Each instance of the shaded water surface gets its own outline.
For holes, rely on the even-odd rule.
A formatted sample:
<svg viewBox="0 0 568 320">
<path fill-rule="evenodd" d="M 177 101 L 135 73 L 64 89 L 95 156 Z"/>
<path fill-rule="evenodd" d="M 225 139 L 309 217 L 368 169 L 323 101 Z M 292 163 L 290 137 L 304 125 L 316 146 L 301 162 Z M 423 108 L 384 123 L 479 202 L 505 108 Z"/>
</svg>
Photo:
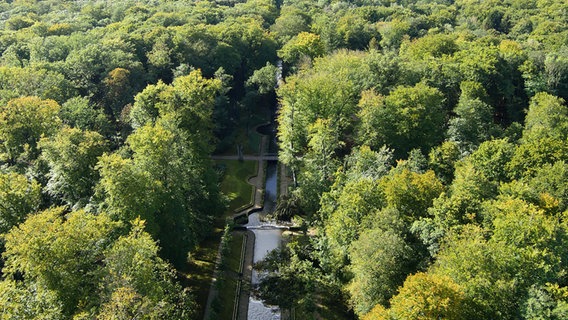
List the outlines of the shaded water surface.
<svg viewBox="0 0 568 320">
<path fill-rule="evenodd" d="M 246 227 L 254 232 L 255 236 L 255 241 L 253 261 L 255 263 L 262 260 L 271 251 L 277 248 L 281 245 L 282 237 L 282 227 L 273 223 L 261 221 L 260 217 L 270 213 L 274 212 L 277 200 L 277 189 L 278 185 L 277 176 L 278 161 L 267 161 L 265 189 L 264 204 L 263 211 L 254 213 L 249 216 L 249 221 Z M 249 301 L 248 314 L 247 316 L 248 320 L 265 320 L 280 319 L 280 311 L 277 307 L 271 306 L 265 306 L 262 301 L 251 295 Z M 258 132 L 269 137 L 268 154 L 276 154 L 278 150 L 276 135 L 276 111 L 274 106 L 271 123 L 257 128 Z M 258 284 L 260 275 L 253 269 L 252 280 L 253 285 Z M 282 66 L 281 61 L 278 62 L 279 72 L 275 75 L 278 84 L 281 80 L 281 70 Z"/>
<path fill-rule="evenodd" d="M 262 212 L 255 212 L 249 216 L 249 221 L 246 226 L 248 229 L 253 231 L 255 235 L 255 241 L 253 261 L 255 263 L 262 260 L 271 251 L 279 247 L 282 239 L 282 231 L 278 225 L 271 223 L 261 221 L 260 217 L 268 213 L 273 212 L 276 204 L 277 188 L 277 161 L 270 161 L 267 163 L 264 208 Z M 278 308 L 273 306 L 266 306 L 258 299 L 251 295 L 249 300 L 248 315 L 248 320 L 265 320 L 280 319 L 280 312 Z M 258 284 L 260 275 L 253 269 L 252 278 L 252 285 Z"/>
</svg>

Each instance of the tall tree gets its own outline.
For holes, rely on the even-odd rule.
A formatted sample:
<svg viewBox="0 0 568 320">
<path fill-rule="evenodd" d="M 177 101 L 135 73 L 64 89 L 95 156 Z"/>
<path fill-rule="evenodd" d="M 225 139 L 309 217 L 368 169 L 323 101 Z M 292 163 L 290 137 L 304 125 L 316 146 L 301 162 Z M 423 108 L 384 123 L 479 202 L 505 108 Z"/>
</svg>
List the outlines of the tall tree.
<svg viewBox="0 0 568 320">
<path fill-rule="evenodd" d="M 393 319 L 410 319 L 414 320 L 443 319 L 453 320 L 464 319 L 466 315 L 464 308 L 467 302 L 462 288 L 458 285 L 450 278 L 446 276 L 439 276 L 426 273 L 417 273 L 408 277 L 405 281 L 403 286 L 399 288 L 398 294 L 391 299 L 391 306 L 389 310 Z"/>
<path fill-rule="evenodd" d="M 409 270 L 408 264 L 412 259 L 413 253 L 411 248 L 407 245 L 402 237 L 396 231 L 388 230 L 372 229 L 362 233 L 359 239 L 353 243 L 350 255 L 352 262 L 351 267 L 354 277 L 348 287 L 354 309 L 356 313 L 362 315 L 368 313 L 372 307 L 379 303 L 385 305 L 388 301 L 396 292 L 396 288 L 402 284 Z"/>
<path fill-rule="evenodd" d="M 532 176 L 539 167 L 546 164 L 551 164 L 559 160 L 566 160 L 566 145 L 565 141 L 568 136 L 568 110 L 563 99 L 555 97 L 546 93 L 539 93 L 532 98 L 527 114 L 520 146 L 518 146 L 511 160 L 507 165 L 508 169 L 512 177 Z"/>
<path fill-rule="evenodd" d="M 132 221 L 132 228 L 129 234 L 121 237 L 110 246 L 105 253 L 105 263 L 106 275 L 103 281 L 107 296 L 99 314 L 98 319 L 111 319 L 133 317 L 183 319 L 192 316 L 193 305 L 187 292 L 182 289 L 180 285 L 174 282 L 174 273 L 170 266 L 158 256 L 159 247 L 149 234 L 144 231 L 144 221 L 136 219 Z"/>
<path fill-rule="evenodd" d="M 445 117 L 442 106 L 443 96 L 438 89 L 429 87 L 422 82 L 413 87 L 398 87 L 385 97 L 369 92 L 363 95 L 359 105 L 361 109 L 359 116 L 362 122 L 361 130 L 359 136 L 361 141 L 373 147 L 377 148 L 385 144 L 395 150 L 395 154 L 399 157 L 407 154 L 411 149 L 418 148 L 427 151 L 441 141 Z"/>
<path fill-rule="evenodd" d="M 24 221 L 28 214 L 35 212 L 39 207 L 41 203 L 41 186 L 34 180 L 30 181 L 25 176 L 15 173 L 0 174 L 0 234 L 6 233 L 13 227 Z"/>
<path fill-rule="evenodd" d="M 23 284 L 31 286 L 36 285 L 44 290 L 48 290 L 53 292 L 62 306 L 62 312 L 65 317 L 70 317 L 79 311 L 87 310 L 100 304 L 99 289 L 98 282 L 103 274 L 100 266 L 105 248 L 112 242 L 117 226 L 106 214 L 92 215 L 81 211 L 72 214 L 65 218 L 63 208 L 53 208 L 31 216 L 23 223 L 6 235 L 6 250 L 4 254 L 6 264 L 3 271 L 6 276 L 18 278 L 17 274 L 25 274 Z"/>
<path fill-rule="evenodd" d="M 301 61 L 302 58 L 314 59 L 315 58 L 323 55 L 325 49 L 319 35 L 307 32 L 302 32 L 293 37 L 279 50 L 278 54 L 282 59 L 285 62 L 293 65 Z"/>
<path fill-rule="evenodd" d="M 40 141 L 39 146 L 42 151 L 42 157 L 47 163 L 50 169 L 48 175 L 49 179 L 46 189 L 53 196 L 62 200 L 70 206 L 79 208 L 85 206 L 89 201 L 94 192 L 93 188 L 98 181 L 99 176 L 95 168 L 99 158 L 107 149 L 106 141 L 99 133 L 90 131 L 84 131 L 74 128 L 65 128 L 50 138 L 44 138 Z"/>
<path fill-rule="evenodd" d="M 42 100 L 37 97 L 25 97 L 11 100 L 5 105 L 0 106 L 0 139 L 2 142 L 2 146 L 0 155 L 3 161 L 13 164 L 20 161 L 30 161 L 36 159 L 39 154 L 37 144 L 42 136 L 50 136 L 56 132 L 59 128 L 61 121 L 58 116 L 60 107 L 54 100 Z"/>
<path fill-rule="evenodd" d="M 471 82 L 462 82 L 461 87 L 462 92 L 458 104 L 454 110 L 456 117 L 450 120 L 448 131 L 449 140 L 457 142 L 465 150 L 473 150 L 482 142 L 487 140 L 497 133 L 496 127 L 493 123 L 493 108 L 483 101 L 486 99 L 483 88 L 479 83 Z M 482 94 L 475 94 L 481 90 Z"/>
<path fill-rule="evenodd" d="M 147 229 L 162 244 L 162 255 L 178 266 L 182 265 L 187 259 L 188 252 L 208 230 L 212 218 L 222 206 L 218 192 L 217 181 L 210 164 L 209 155 L 213 148 L 212 122 L 211 118 L 216 96 L 221 88 L 221 80 L 203 78 L 199 69 L 186 76 L 177 77 L 171 85 L 160 83 L 150 86 L 137 96 L 135 105 L 132 111 L 136 116 L 136 130 L 127 138 L 124 156 L 105 156 L 99 165 L 101 170 L 100 196 L 104 199 L 104 204 L 115 218 L 125 221 L 129 221 L 139 215 L 148 222 Z"/>
<path fill-rule="evenodd" d="M 74 128 L 85 130 L 95 131 L 104 136 L 110 136 L 112 133 L 112 126 L 103 110 L 94 106 L 90 103 L 88 98 L 80 97 L 75 97 L 66 101 L 61 107 L 59 116 L 64 124 Z"/>
</svg>

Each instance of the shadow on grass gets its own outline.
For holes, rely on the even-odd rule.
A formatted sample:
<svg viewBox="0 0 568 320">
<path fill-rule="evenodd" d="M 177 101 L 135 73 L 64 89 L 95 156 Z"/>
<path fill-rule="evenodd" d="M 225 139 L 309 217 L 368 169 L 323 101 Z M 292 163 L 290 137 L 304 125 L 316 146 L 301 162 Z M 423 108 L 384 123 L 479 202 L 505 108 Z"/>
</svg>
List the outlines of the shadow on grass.
<svg viewBox="0 0 568 320">
<path fill-rule="evenodd" d="M 217 161 L 217 165 L 224 169 L 224 175 L 220 186 L 223 193 L 229 197 L 229 206 L 228 211 L 232 214 L 234 210 L 242 207 L 248 204 L 252 205 L 254 188 L 246 181 L 252 176 L 256 175 L 257 171 L 258 161 L 253 161 L 224 160 L 222 161 Z"/>
<path fill-rule="evenodd" d="M 247 204 L 252 202 L 253 188 L 247 181 L 250 177 L 255 175 L 257 172 L 258 161 L 250 161 L 224 160 L 216 163 L 224 167 L 224 176 L 220 186 L 224 194 L 235 195 L 232 199 L 230 197 L 229 207 L 224 214 L 215 220 L 214 227 L 209 236 L 203 240 L 195 250 L 191 254 L 187 267 L 183 272 L 184 277 L 183 282 L 190 289 L 194 296 L 197 304 L 197 319 L 203 319 L 209 291 L 212 281 L 214 273 L 218 250 L 226 220 L 234 214 L 234 210 Z M 223 308 L 219 311 L 230 313 L 223 310 L 229 307 L 231 316 L 234 302 L 234 295 L 238 279 L 231 281 L 226 281 L 227 288 L 219 291 L 233 296 L 231 297 L 220 296 L 218 300 L 222 301 Z M 231 244 L 230 256 L 226 260 L 231 269 L 237 268 L 235 272 L 238 272 L 238 266 L 240 262 L 241 247 L 233 249 Z M 242 246 L 242 233 L 240 239 L 240 244 L 235 244 L 235 246 Z M 224 304 L 231 304 L 225 308 Z M 236 252 L 233 258 L 233 252 Z M 227 319 L 231 319 L 230 315 Z"/>
</svg>

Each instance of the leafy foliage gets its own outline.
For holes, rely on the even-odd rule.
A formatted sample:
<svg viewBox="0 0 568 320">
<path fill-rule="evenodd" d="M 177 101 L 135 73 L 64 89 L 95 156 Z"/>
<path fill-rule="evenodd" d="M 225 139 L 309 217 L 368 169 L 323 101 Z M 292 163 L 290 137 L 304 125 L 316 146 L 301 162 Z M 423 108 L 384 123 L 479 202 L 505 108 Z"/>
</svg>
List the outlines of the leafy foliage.
<svg viewBox="0 0 568 320">
<path fill-rule="evenodd" d="M 0 108 L 0 139 L 3 143 L 1 153 L 2 160 L 11 164 L 22 161 L 33 160 L 38 157 L 38 151 L 37 144 L 42 136 L 50 136 L 58 131 L 61 121 L 58 116 L 60 107 L 54 100 L 42 100 L 36 97 L 25 97 L 11 100 Z"/>
<path fill-rule="evenodd" d="M 98 173 L 95 169 L 98 159 L 107 149 L 104 138 L 99 133 L 72 128 L 64 128 L 50 139 L 45 138 L 40 141 L 39 146 L 42 151 L 42 157 L 47 163 L 50 169 L 48 174 L 49 180 L 46 188 L 49 194 L 62 200 L 71 207 L 81 207 L 88 203 L 89 199 L 94 193 L 94 187 L 98 179 Z"/>
<path fill-rule="evenodd" d="M 37 181 L 33 180 L 29 181 L 25 176 L 15 173 L 0 174 L 0 234 L 5 234 L 13 227 L 24 221 L 27 215 L 34 212 L 39 208 L 41 201 L 41 187 Z"/>
<path fill-rule="evenodd" d="M 263 267 L 270 270 L 259 292 L 269 300 L 297 310 L 302 317 L 330 319 L 341 316 L 322 307 L 348 304 L 358 316 L 370 319 L 481 319 L 566 319 L 566 195 L 568 67 L 566 10 L 564 1 L 477 1 L 306 0 L 128 1 L 5 1 L 0 4 L 0 218 L 4 269 L 0 286 L 0 304 L 7 318 L 190 318 L 193 307 L 187 292 L 177 285 L 168 261 L 181 268 L 224 206 L 210 158 L 219 138 L 219 150 L 231 145 L 246 123 L 247 129 L 279 99 L 279 160 L 291 170 L 293 181 L 288 200 L 279 207 L 283 216 L 301 215 L 309 235 L 276 252 Z M 283 59 L 282 78 L 275 90 L 277 57 Z M 273 291 L 279 285 L 293 290 Z"/>
<path fill-rule="evenodd" d="M 192 307 L 185 292 L 173 280 L 173 274 L 169 266 L 157 256 L 158 247 L 148 234 L 143 231 L 144 227 L 140 220 L 133 221 L 132 229 L 128 235 L 120 236 L 121 223 L 113 222 L 106 214 L 94 215 L 79 211 L 64 216 L 63 208 L 53 208 L 34 215 L 6 235 L 5 267 L 3 271 L 7 278 L 0 283 L 4 290 L 0 302 L 4 311 L 4 316 L 15 317 L 26 315 L 34 317 L 95 317 L 104 319 L 131 315 L 145 318 L 164 317 L 180 319 L 190 315 Z"/>
</svg>

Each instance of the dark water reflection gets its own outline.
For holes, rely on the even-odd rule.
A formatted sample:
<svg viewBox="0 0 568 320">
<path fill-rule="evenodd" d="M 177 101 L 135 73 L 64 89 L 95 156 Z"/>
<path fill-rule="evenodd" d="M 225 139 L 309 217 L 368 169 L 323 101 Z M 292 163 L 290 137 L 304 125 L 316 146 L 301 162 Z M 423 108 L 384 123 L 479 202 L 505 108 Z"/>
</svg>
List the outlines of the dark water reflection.
<svg viewBox="0 0 568 320">
<path fill-rule="evenodd" d="M 266 176 L 265 192 L 264 199 L 264 208 L 263 213 L 273 213 L 276 207 L 277 195 L 277 161 L 267 161 Z"/>
<path fill-rule="evenodd" d="M 263 135 L 267 135 L 269 138 L 269 143 L 267 151 L 270 154 L 275 154 L 278 152 L 278 148 L 276 136 L 276 125 L 273 118 L 273 120 L 271 123 L 264 125 L 260 126 L 257 128 L 257 132 Z"/>
</svg>

